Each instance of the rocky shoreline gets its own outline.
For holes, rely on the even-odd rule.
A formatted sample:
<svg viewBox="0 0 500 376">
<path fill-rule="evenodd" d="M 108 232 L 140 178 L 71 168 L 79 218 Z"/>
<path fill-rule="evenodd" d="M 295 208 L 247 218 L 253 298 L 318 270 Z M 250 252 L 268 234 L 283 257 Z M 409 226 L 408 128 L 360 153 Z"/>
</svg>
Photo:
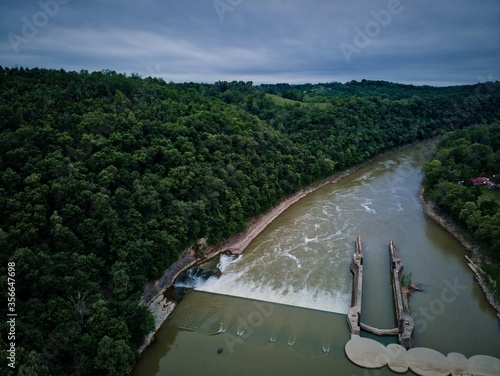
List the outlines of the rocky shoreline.
<svg viewBox="0 0 500 376">
<path fill-rule="evenodd" d="M 467 240 L 460 234 L 455 224 L 454 224 L 442 216 L 438 214 L 433 203 L 425 200 L 424 195 L 424 188 L 422 183 L 421 185 L 419 197 L 425 214 L 439 224 L 454 237 L 459 241 L 469 254 L 469 255 L 473 260 L 473 265 L 471 268 L 488 302 L 497 312 L 497 316 L 500 320 L 500 303 L 496 301 L 493 294 L 490 290 L 483 277 L 484 277 L 480 270 L 480 263 L 481 263 L 479 255 L 478 247 Z M 475 266 L 479 264 L 479 267 Z"/>
</svg>

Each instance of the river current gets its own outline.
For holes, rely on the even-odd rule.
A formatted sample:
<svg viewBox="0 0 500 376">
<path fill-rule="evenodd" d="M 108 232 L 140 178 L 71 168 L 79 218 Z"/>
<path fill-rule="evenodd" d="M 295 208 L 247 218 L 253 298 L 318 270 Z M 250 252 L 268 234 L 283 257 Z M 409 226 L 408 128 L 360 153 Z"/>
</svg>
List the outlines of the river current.
<svg viewBox="0 0 500 376">
<path fill-rule="evenodd" d="M 193 277 L 193 290 L 188 293 L 157 334 L 157 339 L 142 356 L 134 371 L 134 375 L 337 375 L 394 374 L 387 368 L 369 371 L 351 364 L 344 354 L 344 347 L 350 336 L 345 315 L 351 303 L 352 275 L 349 270 L 356 236 L 360 236 L 363 244 L 364 260 L 363 300 L 361 317 L 364 323 L 380 328 L 393 328 L 395 323 L 389 266 L 389 241 L 394 240 L 407 274 L 412 273 L 412 282 L 420 284 L 424 291 L 415 293 L 409 303 L 415 322 L 415 346 L 429 347 L 442 353 L 459 352 L 468 357 L 479 354 L 500 357 L 500 327 L 494 311 L 487 303 L 466 263 L 464 248 L 450 235 L 424 214 L 418 197 L 422 164 L 432 156 L 434 143 L 426 142 L 390 153 L 366 165 L 337 184 L 328 185 L 310 194 L 289 208 L 261 233 L 238 259 L 224 256 L 218 261 L 223 276 L 202 281 Z M 362 334 L 385 344 L 396 342 L 396 337 L 378 337 Z"/>
</svg>

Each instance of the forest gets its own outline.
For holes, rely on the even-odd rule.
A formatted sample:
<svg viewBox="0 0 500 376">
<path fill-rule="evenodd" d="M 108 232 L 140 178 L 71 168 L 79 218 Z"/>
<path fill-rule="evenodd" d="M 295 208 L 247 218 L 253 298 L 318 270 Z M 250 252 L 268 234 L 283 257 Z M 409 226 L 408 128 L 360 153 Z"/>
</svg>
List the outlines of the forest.
<svg viewBox="0 0 500 376">
<path fill-rule="evenodd" d="M 127 75 L 108 70 L 94 72 L 0 67 L 0 228 L 2 301 L 8 301 L 8 266 L 15 265 L 15 310 L 18 314 L 15 330 L 16 369 L 10 369 L 5 355 L 0 364 L 11 375 L 129 375 L 138 356 L 137 349 L 154 324 L 150 311 L 138 303 L 146 282 L 160 277 L 185 249 L 203 237 L 213 244 L 246 227 L 249 220 L 301 188 L 393 148 L 480 124 L 478 135 L 491 132 L 489 148 L 498 151 L 498 124 L 500 120 L 500 86 L 499 82 L 444 88 L 420 87 L 375 81 L 310 85 L 255 85 L 251 82 L 173 83 L 156 78 Z M 493 204 L 479 204 L 473 195 L 464 202 L 470 212 L 492 217 Z M 2 349 L 9 348 L 7 321 L 0 323 Z M 471 153 L 481 155 L 475 138 L 469 139 Z M 293 100 L 291 104 L 277 103 L 269 94 Z M 337 96 L 325 88 L 328 84 L 340 88 Z M 455 141 L 446 136 L 450 154 Z M 474 195 L 476 190 L 457 185 Z"/>
<path fill-rule="evenodd" d="M 477 125 L 471 128 L 453 131 L 444 135 L 440 140 L 435 157 L 424 165 L 423 170 L 425 176 L 424 185 L 427 199 L 437 205 L 442 214 L 450 217 L 460 228 L 462 233 L 466 234 L 480 246 L 480 255 L 482 259 L 482 267 L 489 277 L 491 288 L 497 300 L 500 301 L 500 122 L 488 126 L 484 124 Z M 480 184 L 475 182 L 478 177 L 485 178 L 480 180 Z"/>
</svg>

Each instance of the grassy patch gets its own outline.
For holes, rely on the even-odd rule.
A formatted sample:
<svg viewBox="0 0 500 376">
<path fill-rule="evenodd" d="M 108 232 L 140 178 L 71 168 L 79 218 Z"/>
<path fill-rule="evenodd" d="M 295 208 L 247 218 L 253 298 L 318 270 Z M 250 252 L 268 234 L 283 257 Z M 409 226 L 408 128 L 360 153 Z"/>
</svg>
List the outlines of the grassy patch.
<svg viewBox="0 0 500 376">
<path fill-rule="evenodd" d="M 480 198 L 481 201 L 491 199 L 497 201 L 500 205 L 500 190 L 496 189 L 483 188 L 482 190 L 482 194 Z"/>
<path fill-rule="evenodd" d="M 290 105 L 295 105 L 297 104 L 303 106 L 310 106 L 323 109 L 325 109 L 330 105 L 327 103 L 320 103 L 302 102 L 289 99 L 285 98 L 272 94 L 270 94 L 266 93 L 266 96 L 274 101 L 274 103 L 281 106 Z"/>
</svg>

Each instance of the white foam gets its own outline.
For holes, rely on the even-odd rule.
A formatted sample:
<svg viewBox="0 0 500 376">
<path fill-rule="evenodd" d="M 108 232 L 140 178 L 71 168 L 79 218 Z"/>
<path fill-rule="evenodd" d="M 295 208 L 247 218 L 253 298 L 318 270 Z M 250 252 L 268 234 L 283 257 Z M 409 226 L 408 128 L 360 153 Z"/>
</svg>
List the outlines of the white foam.
<svg viewBox="0 0 500 376">
<path fill-rule="evenodd" d="M 363 182 L 372 180 L 375 178 L 372 176 L 372 172 L 366 172 L 361 176 L 353 180 L 356 182 Z"/>
<path fill-rule="evenodd" d="M 240 256 L 232 256 L 228 255 L 222 254 L 220 256 L 219 262 L 217 266 L 221 272 L 225 272 L 230 265 L 240 260 Z"/>
<path fill-rule="evenodd" d="M 213 283 L 219 279 L 213 275 L 208 278 L 204 277 L 200 272 L 198 268 L 193 268 L 188 270 L 186 275 L 183 279 L 178 279 L 174 282 L 173 286 L 177 288 L 196 289 L 201 289 L 204 285 L 208 283 Z M 240 257 L 221 254 L 218 262 L 217 267 L 223 273 L 227 270 L 230 265 L 239 261 Z"/>
<path fill-rule="evenodd" d="M 280 259 L 287 258 L 295 262 L 297 268 L 301 268 L 302 266 L 300 261 L 299 258 L 289 252 L 292 250 L 290 248 L 282 249 L 280 245 L 278 245 L 274 247 L 274 256 L 278 256 Z"/>
<path fill-rule="evenodd" d="M 242 272 L 222 277 L 219 279 L 210 279 L 203 285 L 196 288 L 196 290 L 269 302 L 319 310 L 323 311 L 341 313 L 346 314 L 349 308 L 351 301 L 351 294 L 338 291 L 332 286 L 331 292 L 327 292 L 318 287 L 314 288 L 308 287 L 306 283 L 302 288 L 298 289 L 293 288 L 288 281 L 283 280 L 281 286 L 271 283 L 264 285 L 255 284 L 254 282 L 245 281 L 240 278 L 245 274 Z"/>
<path fill-rule="evenodd" d="M 187 274 L 186 278 L 181 280 L 177 279 L 173 285 L 175 287 L 180 288 L 195 289 L 203 285 L 206 281 L 205 279 L 200 276 L 196 276 L 195 273 L 196 273 L 196 269 L 190 269 L 187 273 Z"/>
<path fill-rule="evenodd" d="M 360 204 L 365 210 L 367 212 L 375 214 L 377 213 L 377 211 L 369 206 L 373 204 L 373 200 L 369 199 L 365 199 L 365 201 L 364 202 Z"/>
<path fill-rule="evenodd" d="M 388 160 L 386 161 L 380 162 L 378 163 L 382 165 L 386 168 L 388 168 L 392 166 L 397 165 L 397 164 L 398 163 L 393 160 Z"/>
<path fill-rule="evenodd" d="M 306 245 L 307 244 L 310 242 L 318 242 L 318 236 L 316 236 L 313 238 L 308 238 L 306 235 L 304 239 Z"/>
</svg>

